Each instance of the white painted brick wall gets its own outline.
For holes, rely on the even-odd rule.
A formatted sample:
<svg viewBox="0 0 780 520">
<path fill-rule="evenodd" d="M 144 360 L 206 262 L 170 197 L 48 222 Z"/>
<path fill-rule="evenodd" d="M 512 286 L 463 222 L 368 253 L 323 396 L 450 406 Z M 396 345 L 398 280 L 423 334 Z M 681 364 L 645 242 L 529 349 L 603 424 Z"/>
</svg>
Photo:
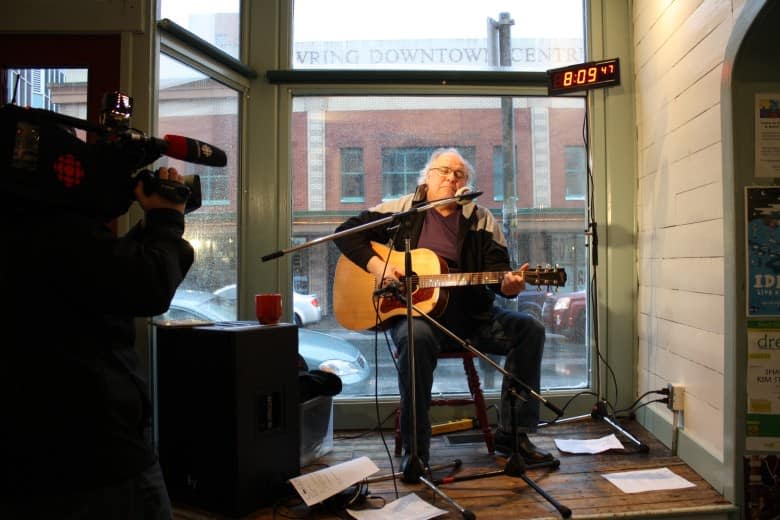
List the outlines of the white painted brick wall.
<svg viewBox="0 0 780 520">
<path fill-rule="evenodd" d="M 686 386 L 685 433 L 713 451 L 713 456 L 723 456 L 723 363 L 724 343 L 723 200 L 720 111 L 720 81 L 722 62 L 729 35 L 744 0 L 635 0 L 633 8 L 638 154 L 638 274 L 639 278 L 638 321 L 638 368 L 639 394 L 674 382 Z M 667 413 L 660 405 L 657 410 Z"/>
</svg>

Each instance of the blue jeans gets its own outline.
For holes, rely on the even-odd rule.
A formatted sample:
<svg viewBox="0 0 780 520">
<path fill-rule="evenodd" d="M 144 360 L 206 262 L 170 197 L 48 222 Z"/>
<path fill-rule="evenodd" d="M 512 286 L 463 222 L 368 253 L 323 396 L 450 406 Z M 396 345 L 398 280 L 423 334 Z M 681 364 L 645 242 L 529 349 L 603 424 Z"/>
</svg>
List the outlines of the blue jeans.
<svg viewBox="0 0 780 520">
<path fill-rule="evenodd" d="M 473 346 L 484 353 L 506 356 L 504 369 L 537 392 L 540 388 L 541 367 L 545 338 L 545 327 L 531 315 L 494 306 L 486 319 L 473 322 L 466 340 Z M 429 413 L 434 371 L 437 365 L 438 354 L 443 350 L 461 349 L 461 346 L 423 318 L 414 318 L 413 324 L 414 344 L 417 436 L 417 453 L 424 462 L 428 462 L 431 431 Z M 408 350 L 408 325 L 406 319 L 401 319 L 391 327 L 390 332 L 398 353 L 398 378 L 400 398 L 403 404 L 400 425 L 405 454 L 411 452 L 412 407 L 405 404 L 411 402 L 411 377 Z M 503 377 L 498 429 L 511 432 L 513 410 L 518 432 L 535 432 L 538 425 L 540 414 L 540 402 L 529 395 L 525 401 L 515 399 L 506 391 L 511 386 L 522 396 L 527 393 L 509 377 Z M 512 400 L 516 406 L 512 410 Z"/>
</svg>

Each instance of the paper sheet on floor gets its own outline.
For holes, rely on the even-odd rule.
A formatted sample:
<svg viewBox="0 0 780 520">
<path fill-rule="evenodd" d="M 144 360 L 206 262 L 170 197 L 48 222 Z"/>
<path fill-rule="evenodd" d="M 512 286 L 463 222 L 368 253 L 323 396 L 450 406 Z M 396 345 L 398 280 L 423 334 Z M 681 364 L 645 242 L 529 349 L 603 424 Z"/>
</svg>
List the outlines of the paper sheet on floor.
<svg viewBox="0 0 780 520">
<path fill-rule="evenodd" d="M 624 447 L 614 434 L 609 435 L 598 439 L 554 439 L 556 446 L 561 452 L 576 453 L 583 453 L 594 454 L 603 452 L 612 449 L 623 449 Z"/>
<path fill-rule="evenodd" d="M 316 504 L 379 471 L 375 463 L 368 458 L 364 456 L 320 470 L 290 479 L 290 482 L 304 501 L 309 506 Z"/>
<path fill-rule="evenodd" d="M 347 509 L 347 512 L 354 518 L 358 520 L 396 520 L 400 519 L 409 520 L 424 520 L 437 517 L 448 513 L 448 511 L 437 508 L 422 499 L 414 493 L 410 493 L 400 498 L 387 504 L 382 509 L 375 509 L 355 510 Z"/>
<path fill-rule="evenodd" d="M 677 475 L 667 468 L 659 468 L 657 469 L 632 471 L 603 474 L 602 476 L 624 492 L 627 493 L 635 493 L 649 491 L 676 489 L 691 487 L 696 485 Z"/>
</svg>

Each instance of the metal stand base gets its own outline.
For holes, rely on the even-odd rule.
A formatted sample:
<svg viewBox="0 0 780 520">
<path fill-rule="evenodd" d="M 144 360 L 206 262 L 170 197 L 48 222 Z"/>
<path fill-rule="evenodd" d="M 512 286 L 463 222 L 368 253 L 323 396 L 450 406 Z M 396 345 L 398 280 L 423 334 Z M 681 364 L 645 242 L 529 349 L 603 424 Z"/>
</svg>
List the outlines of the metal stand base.
<svg viewBox="0 0 780 520">
<path fill-rule="evenodd" d="M 609 415 L 607 409 L 607 403 L 602 399 L 595 403 L 590 414 L 567 418 L 559 419 L 549 424 L 561 424 L 589 419 L 601 420 L 611 427 L 615 432 L 620 434 L 636 446 L 639 452 L 644 453 L 649 452 L 649 446 L 642 442 L 626 430 Z"/>
<path fill-rule="evenodd" d="M 563 518 L 569 518 L 571 515 L 571 510 L 559 502 L 545 491 L 526 474 L 526 468 L 532 469 L 548 467 L 556 470 L 560 466 L 560 462 L 557 458 L 550 462 L 531 465 L 527 465 L 521 456 L 514 452 L 507 460 L 503 470 L 492 471 L 475 474 L 458 476 L 452 476 L 433 482 L 437 485 L 461 481 L 478 479 L 504 475 L 519 477 L 551 504 L 553 505 Z"/>
<path fill-rule="evenodd" d="M 463 462 L 459 459 L 455 459 L 454 462 L 430 466 L 426 471 L 433 472 L 441 469 L 452 468 L 452 471 L 457 471 L 461 466 Z M 389 480 L 403 476 L 403 472 L 396 472 L 389 474 L 370 477 L 365 480 L 366 483 L 378 482 L 380 481 Z M 416 483 L 419 479 L 419 475 L 417 478 L 411 481 L 411 483 Z M 402 481 L 406 482 L 405 478 L 402 478 Z"/>
</svg>

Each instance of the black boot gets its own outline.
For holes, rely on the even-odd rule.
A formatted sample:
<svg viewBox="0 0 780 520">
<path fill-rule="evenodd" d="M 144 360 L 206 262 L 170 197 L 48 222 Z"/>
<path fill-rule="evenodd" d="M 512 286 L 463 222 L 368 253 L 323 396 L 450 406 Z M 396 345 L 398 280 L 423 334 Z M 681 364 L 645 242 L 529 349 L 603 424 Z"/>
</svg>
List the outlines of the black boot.
<svg viewBox="0 0 780 520">
<path fill-rule="evenodd" d="M 497 430 L 494 436 L 495 450 L 505 455 L 509 455 L 516 451 L 523 459 L 526 464 L 533 465 L 543 463 L 549 463 L 555 460 L 552 454 L 539 448 L 531 441 L 526 433 L 517 433 L 517 444 L 511 434 Z"/>
</svg>

